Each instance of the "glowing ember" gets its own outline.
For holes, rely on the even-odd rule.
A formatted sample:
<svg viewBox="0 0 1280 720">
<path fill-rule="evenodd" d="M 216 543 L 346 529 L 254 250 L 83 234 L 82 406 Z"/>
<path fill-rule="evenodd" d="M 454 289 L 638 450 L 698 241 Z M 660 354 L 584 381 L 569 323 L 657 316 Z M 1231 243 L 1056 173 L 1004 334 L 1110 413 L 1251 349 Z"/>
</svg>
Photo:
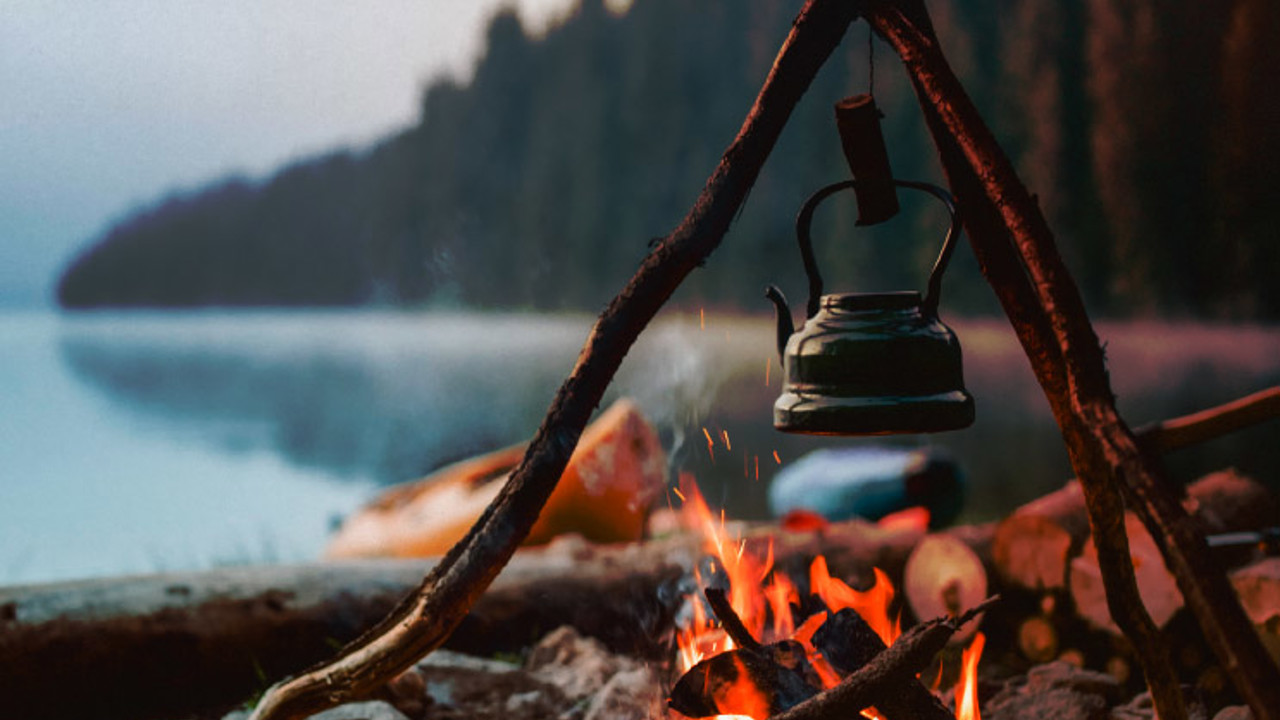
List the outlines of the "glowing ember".
<svg viewBox="0 0 1280 720">
<path fill-rule="evenodd" d="M 977 694 L 977 668 L 985 643 L 985 636 L 979 631 L 974 637 L 970 645 L 962 654 L 962 667 L 960 679 L 956 687 L 957 720 L 980 720 L 980 715 Z"/>
<path fill-rule="evenodd" d="M 916 531 L 923 532 L 927 531 L 931 517 L 929 510 L 922 506 L 914 506 L 886 515 L 877 522 L 877 526 L 886 530 Z"/>
<path fill-rule="evenodd" d="M 735 656 L 733 662 L 738 675 L 730 684 L 714 693 L 717 710 L 725 710 L 733 715 L 750 717 L 756 720 L 767 720 L 770 714 L 770 703 L 762 691 L 757 687 L 748 674 L 747 668 L 739 658 Z M 723 714 L 718 718 L 725 718 Z"/>
</svg>

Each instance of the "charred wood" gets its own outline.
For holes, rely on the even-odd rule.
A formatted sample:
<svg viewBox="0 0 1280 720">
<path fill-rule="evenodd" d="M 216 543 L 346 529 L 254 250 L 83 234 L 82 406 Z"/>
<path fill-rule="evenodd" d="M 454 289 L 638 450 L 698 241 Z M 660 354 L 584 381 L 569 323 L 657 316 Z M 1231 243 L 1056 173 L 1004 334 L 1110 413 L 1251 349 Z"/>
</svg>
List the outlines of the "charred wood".
<svg viewBox="0 0 1280 720">
<path fill-rule="evenodd" d="M 915 625 L 897 639 L 894 644 L 836 686 L 771 719 L 776 720 L 833 720 L 850 717 L 863 708 L 879 705 L 887 694 L 908 681 L 915 682 L 916 675 L 933 660 L 936 654 L 945 648 L 957 629 L 998 602 L 998 597 L 992 597 L 957 618 L 940 618 Z"/>
</svg>

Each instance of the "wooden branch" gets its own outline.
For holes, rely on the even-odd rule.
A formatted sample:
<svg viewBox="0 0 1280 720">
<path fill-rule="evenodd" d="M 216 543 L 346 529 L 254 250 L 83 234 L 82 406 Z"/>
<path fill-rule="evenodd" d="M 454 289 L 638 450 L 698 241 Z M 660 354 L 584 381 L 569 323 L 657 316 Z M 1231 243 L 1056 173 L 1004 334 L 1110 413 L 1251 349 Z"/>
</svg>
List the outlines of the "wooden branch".
<svg viewBox="0 0 1280 720">
<path fill-rule="evenodd" d="M 861 616 L 851 608 L 845 608 L 829 616 L 811 639 L 814 645 L 837 672 L 844 676 L 854 673 L 872 662 L 887 650 L 885 643 Z M 874 700 L 873 704 L 880 715 L 890 720 L 954 720 L 954 716 L 935 695 L 923 686 L 916 677 L 894 684 Z M 848 708 L 856 711 L 862 708 Z"/>
<path fill-rule="evenodd" d="M 719 620 L 724 631 L 738 647 L 759 651 L 764 647 L 748 630 L 732 606 L 723 589 L 717 588 L 706 588 L 704 594 L 714 614 Z"/>
<path fill-rule="evenodd" d="M 524 458 L 497 499 L 467 535 L 423 581 L 417 592 L 367 635 L 341 651 L 334 660 L 268 690 L 252 716 L 253 720 L 295 719 L 367 695 L 443 643 L 526 536 L 556 484 L 584 426 L 633 342 L 684 278 L 718 246 L 775 143 L 792 110 L 857 13 L 857 4 L 844 0 L 809 0 L 803 7 L 741 129 L 682 223 L 656 246 L 627 285 L 599 317 L 571 373 L 560 388 Z"/>
<path fill-rule="evenodd" d="M 1187 415 L 1143 426 L 1136 430 L 1135 434 L 1143 448 L 1148 451 L 1162 453 L 1202 442 L 1257 424 L 1280 417 L 1280 386 L 1274 386 L 1230 402 Z"/>
<path fill-rule="evenodd" d="M 835 687 L 775 716 L 770 720 L 843 720 L 854 715 L 860 710 L 876 703 L 893 688 L 905 682 L 916 682 L 916 675 L 945 647 L 952 636 L 959 628 L 998 602 L 999 596 L 994 596 L 955 619 L 941 618 L 918 624 L 903 634 L 887 649 Z"/>
<path fill-rule="evenodd" d="M 1062 345 L 1055 326 L 1063 321 L 1054 304 L 1047 303 L 1027 276 L 1022 260 L 1014 249 L 1019 234 L 1028 233 L 1025 221 L 1011 222 L 1005 212 L 1009 202 L 1006 193 L 1019 194 L 1021 202 L 1035 206 L 942 57 L 922 2 L 904 0 L 893 6 L 876 6 L 867 20 L 895 47 L 908 69 L 981 268 L 994 290 L 1020 339 L 1061 428 L 1077 475 L 1099 480 L 1087 484 L 1090 524 L 1102 550 L 1099 560 L 1107 580 L 1107 598 L 1113 615 L 1137 649 L 1160 714 L 1167 720 L 1185 720 L 1186 712 L 1175 674 L 1158 632 L 1140 601 L 1121 519 L 1124 506 L 1118 488 L 1104 479 L 1111 468 L 1102 456 L 1079 452 L 1097 447 L 1085 442 L 1089 429 L 1077 418 L 1072 400 L 1076 391 L 1069 374 L 1067 355 L 1077 349 Z M 957 123 L 951 102 L 963 102 L 966 124 Z M 982 144 L 985 156 L 976 160 L 971 157 L 974 144 Z"/>
<path fill-rule="evenodd" d="M 867 19 L 894 46 L 906 65 L 960 206 L 978 261 L 1010 318 L 1046 394 L 1064 436 L 1075 471 L 1085 490 L 1094 535 L 1099 547 L 1112 613 L 1138 649 L 1159 715 L 1166 720 L 1186 717 L 1186 708 L 1160 637 L 1139 602 L 1123 529 L 1121 488 L 1130 490 L 1146 525 L 1161 543 L 1167 561 L 1213 649 L 1259 720 L 1280 718 L 1280 672 L 1267 658 L 1220 568 L 1215 567 L 1190 519 L 1158 476 L 1158 467 L 1141 450 L 1115 409 L 1102 351 L 1070 274 L 1058 254 L 1046 221 L 945 61 L 920 0 L 870 5 Z"/>
</svg>

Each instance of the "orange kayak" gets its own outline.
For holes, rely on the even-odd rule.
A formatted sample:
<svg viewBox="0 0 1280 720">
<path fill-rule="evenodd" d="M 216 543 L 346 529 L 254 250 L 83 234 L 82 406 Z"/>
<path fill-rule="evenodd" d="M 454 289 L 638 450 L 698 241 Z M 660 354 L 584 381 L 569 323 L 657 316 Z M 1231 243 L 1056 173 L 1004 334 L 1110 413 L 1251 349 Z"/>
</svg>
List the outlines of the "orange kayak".
<svg viewBox="0 0 1280 720">
<path fill-rule="evenodd" d="M 629 399 L 620 399 L 586 428 L 559 482 L 524 544 L 543 544 L 562 533 L 577 533 L 594 542 L 621 542 L 641 539 L 651 502 L 661 491 L 666 481 L 666 457 L 654 428 Z M 343 523 L 324 553 L 329 558 L 383 556 L 406 557 L 442 555 L 461 539 L 497 494 L 523 456 L 526 446 L 521 444 L 449 466 L 425 477 L 387 490 Z"/>
</svg>

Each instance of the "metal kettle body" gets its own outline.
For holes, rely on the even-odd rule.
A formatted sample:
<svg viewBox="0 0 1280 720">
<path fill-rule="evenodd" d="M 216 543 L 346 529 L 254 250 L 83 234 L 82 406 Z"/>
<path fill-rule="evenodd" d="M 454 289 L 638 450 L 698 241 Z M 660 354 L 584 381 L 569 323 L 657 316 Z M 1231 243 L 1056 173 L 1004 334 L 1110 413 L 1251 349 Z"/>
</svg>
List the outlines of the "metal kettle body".
<svg viewBox="0 0 1280 720">
<path fill-rule="evenodd" d="M 778 343 L 784 370 L 783 392 L 774 405 L 774 426 L 781 431 L 812 434 L 858 435 L 937 432 L 967 427 L 974 421 L 974 400 L 964 387 L 960 344 L 954 333 L 936 316 L 941 277 L 953 248 L 958 225 L 949 195 L 943 190 L 926 184 L 895 181 L 900 185 L 929 191 L 947 204 L 952 214 L 952 225 L 930 278 L 929 291 L 923 298 L 917 291 L 828 294 L 821 293 L 821 277 L 814 263 L 808 229 L 816 205 L 832 193 L 853 186 L 853 180 L 823 188 L 806 203 L 797 220 L 797 233 L 810 282 L 808 317 L 800 330 L 794 332 L 786 300 L 775 286 L 766 291 L 778 309 Z"/>
</svg>

